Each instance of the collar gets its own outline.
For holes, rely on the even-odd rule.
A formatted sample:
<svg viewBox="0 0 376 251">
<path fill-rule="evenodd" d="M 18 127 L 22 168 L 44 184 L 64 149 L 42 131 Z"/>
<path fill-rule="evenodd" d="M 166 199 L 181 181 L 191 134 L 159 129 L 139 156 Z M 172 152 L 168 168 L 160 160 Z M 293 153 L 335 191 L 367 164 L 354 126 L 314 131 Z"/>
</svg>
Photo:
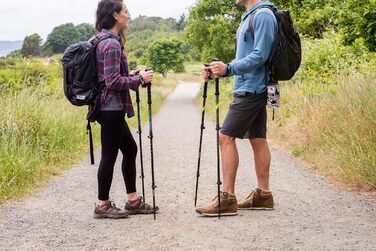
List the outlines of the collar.
<svg viewBox="0 0 376 251">
<path fill-rule="evenodd" d="M 255 4 L 249 9 L 245 12 L 243 13 L 242 17 L 242 21 L 243 21 L 255 10 L 259 7 L 263 5 L 267 5 L 268 4 L 264 1 L 261 1 Z"/>
<path fill-rule="evenodd" d="M 114 33 L 107 29 L 103 29 L 102 28 L 101 33 L 105 35 L 109 34 L 110 37 L 115 39 L 118 40 L 122 45 L 122 40 L 120 36 L 119 35 Z"/>
</svg>

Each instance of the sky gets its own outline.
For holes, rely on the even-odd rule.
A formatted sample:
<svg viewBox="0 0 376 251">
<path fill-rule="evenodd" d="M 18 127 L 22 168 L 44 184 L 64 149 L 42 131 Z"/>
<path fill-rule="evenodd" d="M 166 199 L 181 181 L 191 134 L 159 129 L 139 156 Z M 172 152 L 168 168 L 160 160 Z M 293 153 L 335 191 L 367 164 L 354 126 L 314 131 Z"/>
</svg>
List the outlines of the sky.
<svg viewBox="0 0 376 251">
<path fill-rule="evenodd" d="M 25 36 L 37 33 L 45 40 L 54 27 L 70 22 L 76 25 L 82 23 L 89 23 L 94 24 L 96 7 L 99 0 L 7 0 L 0 0 L 0 40 L 8 40 L 12 41 L 19 40 L 23 40 Z M 132 18 L 141 15 L 179 18 L 183 13 L 187 14 L 189 7 L 193 5 L 197 0 L 124 0 L 130 13 Z"/>
</svg>

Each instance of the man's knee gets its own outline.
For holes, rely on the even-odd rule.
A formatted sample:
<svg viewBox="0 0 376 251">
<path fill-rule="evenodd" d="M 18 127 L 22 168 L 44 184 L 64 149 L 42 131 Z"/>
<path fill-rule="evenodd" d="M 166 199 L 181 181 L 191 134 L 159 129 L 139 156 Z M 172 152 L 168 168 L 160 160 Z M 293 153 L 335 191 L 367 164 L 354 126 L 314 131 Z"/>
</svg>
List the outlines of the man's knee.
<svg viewBox="0 0 376 251">
<path fill-rule="evenodd" d="M 249 140 L 253 147 L 254 146 L 264 146 L 268 144 L 266 139 L 264 138 L 251 138 L 253 139 L 249 139 Z"/>
<path fill-rule="evenodd" d="M 235 140 L 235 138 L 230 136 L 225 135 L 220 133 L 219 136 L 219 141 L 221 146 L 229 145 L 230 144 L 234 144 Z"/>
</svg>

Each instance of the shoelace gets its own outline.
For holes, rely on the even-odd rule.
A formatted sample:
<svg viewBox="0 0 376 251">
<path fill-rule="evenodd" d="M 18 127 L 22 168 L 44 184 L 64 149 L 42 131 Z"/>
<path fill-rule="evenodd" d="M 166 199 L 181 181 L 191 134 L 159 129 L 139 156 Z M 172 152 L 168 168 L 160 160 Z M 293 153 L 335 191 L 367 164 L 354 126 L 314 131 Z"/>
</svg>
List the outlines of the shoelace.
<svg viewBox="0 0 376 251">
<path fill-rule="evenodd" d="M 211 207 L 215 207 L 218 206 L 218 196 L 215 196 L 212 200 L 210 204 Z"/>
<path fill-rule="evenodd" d="M 113 201 L 109 201 L 109 207 L 117 211 L 121 211 L 121 209 L 117 208 L 115 203 Z"/>
<path fill-rule="evenodd" d="M 149 210 L 150 209 L 152 209 L 152 206 L 149 205 L 145 203 L 145 202 L 142 196 L 139 197 L 140 202 L 140 206 L 138 207 Z"/>
</svg>

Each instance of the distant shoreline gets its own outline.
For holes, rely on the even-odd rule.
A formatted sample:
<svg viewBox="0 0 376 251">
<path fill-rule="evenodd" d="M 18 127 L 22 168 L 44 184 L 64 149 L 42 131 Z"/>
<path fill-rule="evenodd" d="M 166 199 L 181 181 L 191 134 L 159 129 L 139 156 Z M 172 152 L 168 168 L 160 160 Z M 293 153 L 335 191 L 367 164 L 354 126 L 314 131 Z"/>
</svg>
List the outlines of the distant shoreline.
<svg viewBox="0 0 376 251">
<path fill-rule="evenodd" d="M 22 48 L 23 41 L 0 41 L 0 57 L 3 57 L 8 55 L 12 52 L 16 50 L 18 50 Z"/>
</svg>

